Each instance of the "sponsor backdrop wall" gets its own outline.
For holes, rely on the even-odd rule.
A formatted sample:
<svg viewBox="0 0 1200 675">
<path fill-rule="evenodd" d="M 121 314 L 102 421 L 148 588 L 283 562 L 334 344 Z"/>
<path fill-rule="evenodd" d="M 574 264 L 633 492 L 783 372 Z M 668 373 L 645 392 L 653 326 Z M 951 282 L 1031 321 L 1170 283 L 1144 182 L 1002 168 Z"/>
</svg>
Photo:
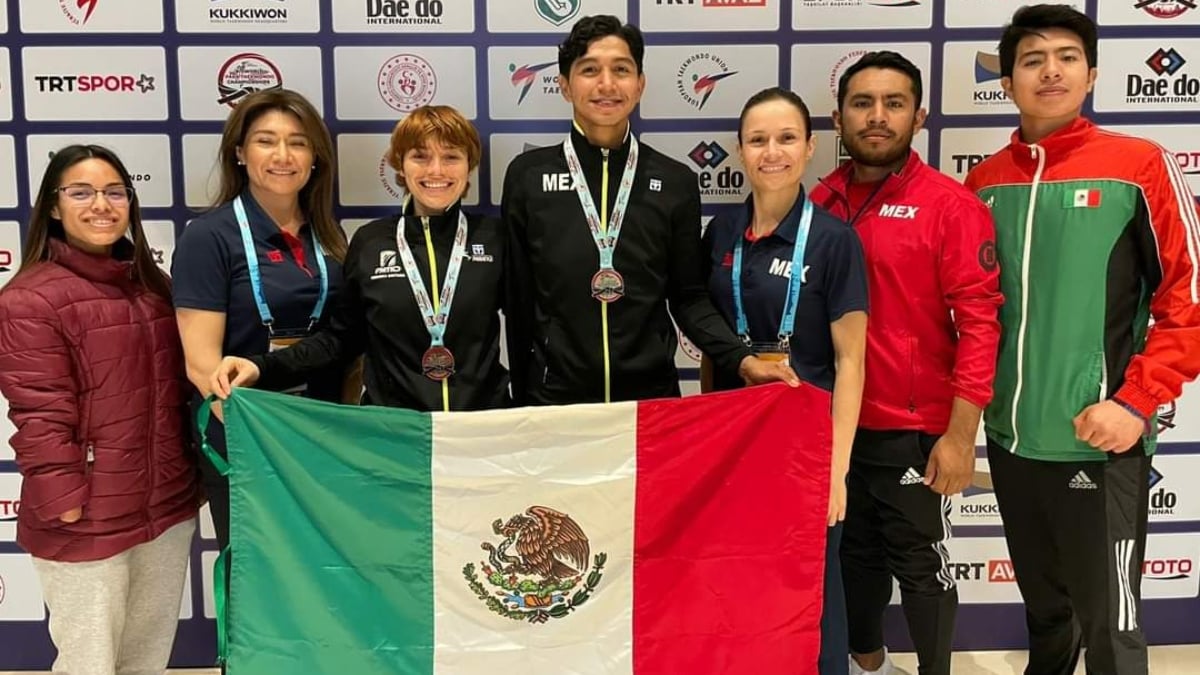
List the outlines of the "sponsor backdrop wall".
<svg viewBox="0 0 1200 675">
<path fill-rule="evenodd" d="M 402 195 L 382 158 L 391 126 L 410 109 L 429 102 L 454 105 L 475 120 L 486 141 L 485 157 L 466 201 L 482 209 L 496 211 L 504 168 L 514 155 L 531 146 L 558 142 L 568 128 L 569 108 L 556 90 L 556 43 L 578 16 L 610 12 L 640 25 L 647 34 L 647 87 L 636 128 L 645 140 L 696 170 L 708 216 L 744 198 L 748 187 L 736 154 L 734 124 L 744 99 L 761 88 L 782 83 L 800 93 L 814 110 L 818 151 L 808 175 L 812 181 L 844 158 L 828 118 L 839 73 L 865 51 L 886 47 L 906 53 L 924 72 L 930 121 L 915 142 L 921 154 L 956 178 L 1007 140 L 1015 110 L 1000 90 L 995 44 L 999 27 L 1024 0 L 169 0 L 0 0 L 0 286 L 20 264 L 21 237 L 36 185 L 52 151 L 71 141 L 102 142 L 118 150 L 133 172 L 158 260 L 168 267 L 176 236 L 196 210 L 206 205 L 216 177 L 212 167 L 222 120 L 248 90 L 281 85 L 303 92 L 323 111 L 340 155 L 337 208 L 347 229 L 394 210 Z M 1101 23 L 1100 78 L 1088 111 L 1106 125 L 1155 139 L 1174 152 L 1195 188 L 1200 189 L 1200 139 L 1194 117 L 1200 93 L 1200 8 L 1186 0 L 1074 0 Z M 1195 390 L 1163 417 L 1164 443 L 1155 465 L 1145 583 L 1144 625 L 1153 643 L 1200 642 L 1200 495 L 1184 487 L 1200 479 L 1200 391 Z M 965 649 L 1017 647 L 1023 642 L 1022 613 L 991 493 L 975 488 L 955 503 L 953 557 L 962 600 L 957 645 Z M 20 481 L 7 440 L 13 430 L 5 417 L 0 431 L 0 668 L 46 668 L 52 657 L 42 599 L 28 558 L 13 543 Z M 182 606 L 176 665 L 213 663 L 212 528 L 206 521 L 198 538 Z M 678 359 L 694 392 L 695 352 L 682 348 Z M 907 640 L 896 614 L 889 626 L 898 641 Z"/>
</svg>

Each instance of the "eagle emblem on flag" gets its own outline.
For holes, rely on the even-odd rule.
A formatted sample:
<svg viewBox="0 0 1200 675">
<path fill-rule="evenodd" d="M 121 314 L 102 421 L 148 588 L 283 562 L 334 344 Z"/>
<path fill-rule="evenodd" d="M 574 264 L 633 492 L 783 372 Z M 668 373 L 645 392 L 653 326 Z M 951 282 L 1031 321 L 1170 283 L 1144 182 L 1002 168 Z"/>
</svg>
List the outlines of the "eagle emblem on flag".
<svg viewBox="0 0 1200 675">
<path fill-rule="evenodd" d="M 473 563 L 468 563 L 462 571 L 470 588 L 490 610 L 507 618 L 538 623 L 565 617 L 585 603 L 600 583 L 607 557 L 603 552 L 592 555 L 589 540 L 579 524 L 568 514 L 549 507 L 534 505 L 506 520 L 496 519 L 492 524 L 493 534 L 503 537 L 498 543 L 482 542 L 480 547 L 489 554 L 487 560 L 479 562 L 482 580 Z"/>
</svg>

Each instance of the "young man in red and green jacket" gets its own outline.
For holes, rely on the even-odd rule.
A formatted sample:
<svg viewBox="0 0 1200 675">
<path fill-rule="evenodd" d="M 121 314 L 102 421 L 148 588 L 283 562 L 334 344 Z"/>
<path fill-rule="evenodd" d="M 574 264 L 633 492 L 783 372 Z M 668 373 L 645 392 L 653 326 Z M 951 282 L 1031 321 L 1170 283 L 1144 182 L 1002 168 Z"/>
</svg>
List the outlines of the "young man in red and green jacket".
<svg viewBox="0 0 1200 675">
<path fill-rule="evenodd" d="M 965 183 L 993 210 L 1005 303 L 1000 316 L 1003 328 L 993 402 L 985 414 L 989 462 L 1017 581 L 1026 604 L 1030 646 L 1029 674 L 1073 673 L 1083 644 L 1088 673 L 1147 673 L 1146 646 L 1138 610 L 1148 508 L 1148 476 L 1155 439 L 1154 411 L 1175 399 L 1200 370 L 1200 216 L 1175 157 L 1150 141 L 1104 131 L 1081 116 L 1082 106 L 1096 79 L 1097 29 L 1088 17 L 1064 5 L 1036 5 L 1018 10 L 1000 41 L 1002 84 L 1020 111 L 1020 125 L 1010 144 L 973 169 Z"/>
</svg>

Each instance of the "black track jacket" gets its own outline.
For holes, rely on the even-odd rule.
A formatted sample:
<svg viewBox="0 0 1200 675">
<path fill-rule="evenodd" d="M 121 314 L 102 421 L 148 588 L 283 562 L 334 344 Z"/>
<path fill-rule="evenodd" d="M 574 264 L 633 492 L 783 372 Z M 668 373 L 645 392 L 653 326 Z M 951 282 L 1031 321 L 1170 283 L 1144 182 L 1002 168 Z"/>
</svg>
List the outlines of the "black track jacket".
<svg viewBox="0 0 1200 675">
<path fill-rule="evenodd" d="M 506 326 L 514 397 L 518 404 L 562 404 L 604 401 L 604 331 L 600 303 L 590 295 L 591 278 L 599 268 L 599 254 L 572 184 L 561 144 L 527 151 L 512 160 L 505 177 L 501 215 L 509 236 L 508 277 L 513 313 Z M 638 164 L 627 213 L 615 252 L 614 267 L 625 279 L 626 295 L 608 306 L 608 351 L 611 367 L 611 397 L 613 401 L 678 396 L 680 392 L 674 359 L 677 343 L 672 314 L 685 334 L 723 370 L 734 370 L 751 351 L 734 335 L 710 301 L 705 284 L 707 259 L 700 252 L 700 199 L 696 175 L 684 165 L 640 143 Z M 600 211 L 604 153 L 574 127 L 571 136 L 597 207 Z M 608 152 L 607 214 L 612 213 L 629 149 L 628 137 L 622 146 Z"/>
</svg>

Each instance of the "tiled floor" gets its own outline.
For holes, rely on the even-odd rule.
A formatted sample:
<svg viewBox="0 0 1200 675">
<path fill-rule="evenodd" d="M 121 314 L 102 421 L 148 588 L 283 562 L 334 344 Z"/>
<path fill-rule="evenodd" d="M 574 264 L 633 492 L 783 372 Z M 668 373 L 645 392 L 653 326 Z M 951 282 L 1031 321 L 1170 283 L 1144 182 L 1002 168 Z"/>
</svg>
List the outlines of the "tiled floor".
<svg viewBox="0 0 1200 675">
<path fill-rule="evenodd" d="M 1009 675 L 1021 673 L 1024 666 L 1026 656 L 1024 652 L 973 652 L 954 654 L 952 672 L 956 675 Z M 1156 647 L 1150 649 L 1150 675 L 1200 675 L 1200 645 Z M 915 656 L 911 654 L 897 654 L 894 660 L 896 664 L 908 670 L 913 674 L 917 673 Z M 1076 671 L 1076 675 L 1083 675 L 1085 671 L 1081 663 Z"/>
<path fill-rule="evenodd" d="M 1020 673 L 1026 656 L 1023 652 L 975 652 L 954 654 L 953 675 L 1011 675 Z M 1150 649 L 1150 675 L 1200 675 L 1200 645 L 1156 647 Z M 896 664 L 916 674 L 915 656 L 909 654 L 895 654 L 894 659 Z M 171 675 L 219 675 L 219 670 L 174 670 Z M 0 672 L 0 675 L 41 675 L 28 671 L 18 673 Z M 1081 664 L 1076 673 L 1082 675 L 1084 670 Z"/>
</svg>

